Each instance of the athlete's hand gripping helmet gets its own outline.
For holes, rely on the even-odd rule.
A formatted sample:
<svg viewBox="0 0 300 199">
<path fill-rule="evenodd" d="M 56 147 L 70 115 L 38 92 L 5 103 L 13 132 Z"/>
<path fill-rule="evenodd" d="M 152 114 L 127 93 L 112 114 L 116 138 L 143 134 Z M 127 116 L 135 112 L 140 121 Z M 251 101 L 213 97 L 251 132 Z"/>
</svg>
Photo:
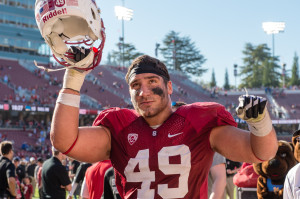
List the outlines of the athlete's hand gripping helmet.
<svg viewBox="0 0 300 199">
<path fill-rule="evenodd" d="M 58 63 L 70 68 L 77 68 L 83 70 L 90 70 L 97 66 L 100 62 L 105 41 L 105 30 L 102 19 L 100 17 L 100 10 L 97 6 L 95 0 L 36 0 L 35 7 L 35 16 L 38 27 L 42 36 L 51 49 L 54 57 Z M 70 46 L 74 45 L 87 45 L 92 50 L 87 50 L 88 53 L 79 60 L 74 58 L 75 54 Z M 93 47 L 94 41 L 101 40 L 99 47 Z M 63 62 L 59 59 L 65 60 Z"/>
</svg>

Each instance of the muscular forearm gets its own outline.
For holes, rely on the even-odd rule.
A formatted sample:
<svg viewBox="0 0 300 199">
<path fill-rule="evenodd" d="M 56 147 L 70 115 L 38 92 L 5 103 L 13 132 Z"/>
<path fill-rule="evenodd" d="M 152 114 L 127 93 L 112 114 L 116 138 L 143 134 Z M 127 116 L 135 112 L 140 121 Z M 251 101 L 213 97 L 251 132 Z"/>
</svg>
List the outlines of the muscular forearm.
<svg viewBox="0 0 300 199">
<path fill-rule="evenodd" d="M 63 152 L 67 151 L 69 148 L 73 143 L 76 138 L 78 133 L 79 113 L 79 108 L 74 107 L 66 105 L 60 103 L 56 103 L 56 104 L 53 116 L 50 135 L 51 135 L 51 140 L 54 147 L 60 151 Z M 68 89 L 63 89 L 61 92 L 70 94 L 79 95 L 79 93 L 75 91 Z"/>
<path fill-rule="evenodd" d="M 236 110 L 237 112 L 237 116 L 242 119 L 246 122 L 251 133 L 249 136 L 250 143 L 249 147 L 251 152 L 250 158 L 254 160 L 250 162 L 259 162 L 270 159 L 274 157 L 278 149 L 277 144 L 276 134 L 274 129 L 272 125 L 272 121 L 267 108 L 267 99 L 262 97 L 247 94 L 239 97 L 239 101 L 240 103 Z"/>
<path fill-rule="evenodd" d="M 259 162 L 258 158 L 262 160 L 268 160 L 274 157 L 278 149 L 278 145 L 277 140 L 276 133 L 273 127 L 271 131 L 268 135 L 262 137 L 256 136 L 251 133 L 250 135 L 250 139 L 253 155 L 253 160 L 257 160 L 253 162 Z"/>
</svg>

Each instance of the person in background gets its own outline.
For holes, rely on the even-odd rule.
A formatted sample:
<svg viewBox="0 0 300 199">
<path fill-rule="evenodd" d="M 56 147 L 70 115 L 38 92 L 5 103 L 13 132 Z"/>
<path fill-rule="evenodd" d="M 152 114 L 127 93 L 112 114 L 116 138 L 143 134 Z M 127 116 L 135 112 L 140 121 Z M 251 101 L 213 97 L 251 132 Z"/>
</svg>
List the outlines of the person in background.
<svg viewBox="0 0 300 199">
<path fill-rule="evenodd" d="M 33 188 L 34 191 L 36 187 L 36 181 L 34 177 L 35 168 L 37 167 L 36 161 L 34 157 L 30 157 L 29 162 L 29 163 L 26 168 L 26 172 L 27 176 L 29 176 L 31 179 L 31 184 Z"/>
<path fill-rule="evenodd" d="M 20 163 L 18 167 L 16 169 L 17 175 L 20 182 L 22 182 L 24 177 L 26 176 L 26 162 L 27 162 L 23 157 L 20 161 Z"/>
<path fill-rule="evenodd" d="M 228 159 L 226 159 L 226 185 L 225 192 L 224 194 L 229 196 L 229 199 L 234 199 L 234 188 L 236 187 L 233 182 L 233 176 L 238 172 L 241 167 L 242 164 L 239 162 L 232 161 Z"/>
<path fill-rule="evenodd" d="M 35 173 L 36 173 L 35 176 L 37 184 L 38 190 L 39 195 L 40 199 L 43 199 L 42 183 L 42 170 L 43 162 L 44 162 L 42 158 L 38 158 L 37 161 L 37 166 L 35 170 L 36 170 Z"/>
<path fill-rule="evenodd" d="M 47 199 L 65 199 L 66 197 L 66 190 L 69 191 L 71 190 L 71 182 L 69 178 L 68 173 L 65 166 L 62 165 L 62 161 L 67 157 L 53 147 L 52 148 L 52 157 L 44 162 L 42 169 L 42 181 L 43 193 L 43 197 Z"/>
<path fill-rule="evenodd" d="M 87 169 L 81 192 L 82 199 L 97 199 L 101 198 L 106 199 L 121 199 L 115 183 L 114 169 L 113 168 L 110 160 L 105 160 L 93 164 L 92 166 Z"/>
<path fill-rule="evenodd" d="M 72 185 L 71 191 L 69 193 L 68 199 L 70 199 L 74 196 L 75 199 L 76 199 L 79 194 L 80 196 L 81 187 L 82 183 L 83 183 L 86 171 L 92 164 L 91 163 L 87 163 L 83 162 L 84 163 L 81 163 L 76 172 L 76 174 L 73 180 Z"/>
<path fill-rule="evenodd" d="M 31 180 L 32 178 L 28 176 L 27 176 L 23 178 L 23 183 L 21 184 L 23 192 L 24 198 L 25 199 L 32 199 L 33 195 L 33 187 L 31 183 L 32 183 Z"/>
<path fill-rule="evenodd" d="M 226 185 L 226 165 L 225 167 L 226 162 L 225 157 L 216 152 L 215 153 L 213 158 L 213 162 L 210 169 L 208 179 L 208 187 L 209 199 L 223 199 L 225 189 Z"/>
<path fill-rule="evenodd" d="M 77 170 L 80 165 L 80 161 L 79 163 L 77 160 L 70 158 L 69 159 L 70 163 L 69 168 L 69 175 L 72 182 L 74 178 L 76 174 L 76 172 Z"/>
<path fill-rule="evenodd" d="M 14 199 L 16 196 L 16 182 L 15 178 L 16 176 L 15 171 L 15 167 L 12 161 L 14 154 L 12 142 L 8 141 L 4 141 L 0 143 L 0 155 L 1 153 L 0 162 L 0 199 Z"/>
<path fill-rule="evenodd" d="M 21 184 L 19 180 L 17 174 L 15 178 L 16 182 L 16 199 L 22 199 L 23 195 L 22 197 Z M 20 161 L 19 157 L 14 157 L 12 163 L 13 161 L 13 163 L 15 167 L 16 169 L 20 163 Z"/>
</svg>

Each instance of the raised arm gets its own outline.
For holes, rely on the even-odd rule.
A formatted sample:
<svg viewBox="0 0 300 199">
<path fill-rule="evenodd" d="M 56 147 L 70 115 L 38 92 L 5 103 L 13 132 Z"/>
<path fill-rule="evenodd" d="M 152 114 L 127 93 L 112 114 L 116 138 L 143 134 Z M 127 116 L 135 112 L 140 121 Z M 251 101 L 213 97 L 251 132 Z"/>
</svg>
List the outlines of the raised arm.
<svg viewBox="0 0 300 199">
<path fill-rule="evenodd" d="M 35 11 L 36 21 L 41 34 L 53 54 L 54 59 L 61 65 L 67 68 L 64 76 L 63 89 L 59 94 L 53 116 L 51 127 L 51 140 L 54 147 L 65 154 L 81 161 L 90 162 L 94 162 L 108 158 L 110 149 L 110 134 L 109 130 L 102 127 L 78 127 L 79 111 L 80 98 L 79 93 L 81 87 L 87 73 L 94 69 L 100 63 L 105 42 L 105 27 L 100 15 L 101 11 L 95 1 L 76 1 L 76 5 L 61 4 L 61 6 L 54 6 L 50 3 L 46 1 L 37 0 L 35 4 Z M 50 72 L 61 69 L 53 69 L 40 66 L 35 62 L 36 66 Z M 54 8 L 39 12 L 45 6 Z"/>
<path fill-rule="evenodd" d="M 58 97 L 53 116 L 50 135 L 53 146 L 58 150 L 77 160 L 85 162 L 95 162 L 109 158 L 110 150 L 110 131 L 104 127 L 79 127 L 79 110 L 80 96 L 79 92 L 85 77 L 86 72 L 73 69 L 67 69 L 64 76 L 63 88 L 60 92 Z"/>
<path fill-rule="evenodd" d="M 247 122 L 249 127 L 250 131 L 245 131 L 232 126 L 222 126 L 214 128 L 211 133 L 210 140 L 211 145 L 214 150 L 220 153 L 229 159 L 236 161 L 252 163 L 265 161 L 270 159 L 274 157 L 276 153 L 278 148 L 278 144 L 276 134 L 266 107 L 266 99 L 260 97 L 250 96 L 242 96 L 240 99 L 240 104 L 237 110 L 238 116 Z"/>
</svg>

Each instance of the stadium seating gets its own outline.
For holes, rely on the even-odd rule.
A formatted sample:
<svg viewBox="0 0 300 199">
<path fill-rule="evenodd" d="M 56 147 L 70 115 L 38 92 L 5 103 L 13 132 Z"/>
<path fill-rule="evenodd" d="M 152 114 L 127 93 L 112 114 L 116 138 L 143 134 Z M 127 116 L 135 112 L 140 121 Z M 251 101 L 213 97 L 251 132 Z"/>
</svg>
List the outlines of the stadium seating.
<svg viewBox="0 0 300 199">
<path fill-rule="evenodd" d="M 15 98 L 14 90 L 13 89 L 8 87 L 9 86 L 4 83 L 0 81 L 0 98 L 4 103 L 4 99 L 5 101 L 7 97 L 7 100 L 9 96 L 12 96 L 14 100 Z"/>
<path fill-rule="evenodd" d="M 32 135 L 32 131 L 27 131 L 11 129 L 0 129 L 1 136 L 1 138 L 3 142 L 3 137 L 7 137 L 4 139 L 9 140 L 13 140 L 14 142 L 14 146 L 16 149 L 20 149 L 23 143 L 25 142 L 29 145 L 35 145 L 37 139 L 33 136 L 28 135 L 31 133 Z"/>
<path fill-rule="evenodd" d="M 287 94 L 284 96 L 279 97 L 275 98 L 275 99 L 279 105 L 284 107 L 288 112 L 290 117 L 289 119 L 299 119 L 300 117 L 300 103 L 299 101 L 300 97 L 300 93 L 290 93 L 292 94 Z"/>
</svg>

